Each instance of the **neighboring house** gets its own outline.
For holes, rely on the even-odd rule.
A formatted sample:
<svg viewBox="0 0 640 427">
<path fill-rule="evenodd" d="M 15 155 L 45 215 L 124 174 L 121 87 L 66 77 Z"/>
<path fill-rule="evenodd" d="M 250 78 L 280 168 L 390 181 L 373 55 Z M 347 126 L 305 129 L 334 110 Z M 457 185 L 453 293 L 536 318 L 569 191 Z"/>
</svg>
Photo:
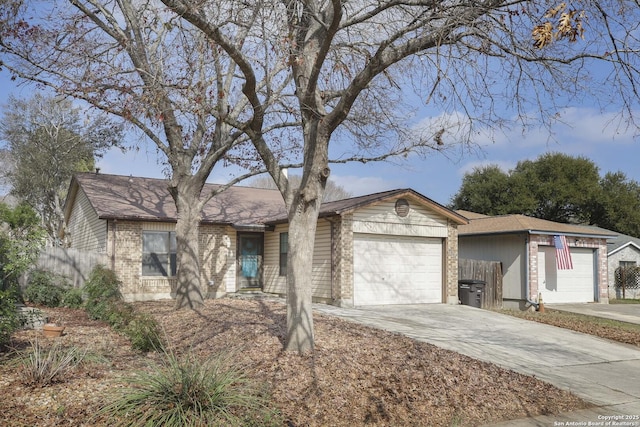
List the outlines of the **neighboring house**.
<svg viewBox="0 0 640 427">
<path fill-rule="evenodd" d="M 640 239 L 627 235 L 619 234 L 616 239 L 608 243 L 608 268 L 609 272 L 608 276 L 609 284 L 609 298 L 614 299 L 623 297 L 622 293 L 622 289 L 616 289 L 615 284 L 615 271 L 620 267 L 635 267 L 640 266 Z M 640 289 L 625 289 L 625 298 L 640 298 Z"/>
<path fill-rule="evenodd" d="M 430 303 L 457 303 L 458 226 L 468 222 L 464 217 L 409 189 L 384 192 L 322 204 L 314 247 L 313 269 L 308 273 L 313 289 L 313 300 L 347 307 L 380 304 Z M 89 173 L 74 175 L 65 207 L 65 229 L 71 247 L 86 251 L 106 253 L 111 267 L 123 282 L 122 293 L 128 301 L 170 298 L 175 293 L 175 234 L 176 210 L 165 180 Z M 226 190 L 209 201 L 203 210 L 200 231 L 201 277 L 205 294 L 211 298 L 248 290 L 256 290 L 281 295 L 286 293 L 288 230 L 286 210 L 279 191 L 235 186 Z M 207 192 L 217 186 L 208 183 L 203 192 Z"/>
<path fill-rule="evenodd" d="M 470 219 L 469 224 L 459 227 L 459 255 L 461 259 L 473 259 L 502 262 L 503 276 L 503 302 L 505 307 L 524 309 L 537 302 L 541 294 L 543 303 L 570 303 L 593 302 L 609 303 L 608 283 L 607 240 L 615 237 L 616 233 L 591 227 L 560 223 L 519 215 L 487 216 L 459 210 L 458 213 Z M 556 257 L 557 250 L 555 236 L 564 236 L 571 257 L 572 265 L 571 269 L 558 268 Z"/>
</svg>

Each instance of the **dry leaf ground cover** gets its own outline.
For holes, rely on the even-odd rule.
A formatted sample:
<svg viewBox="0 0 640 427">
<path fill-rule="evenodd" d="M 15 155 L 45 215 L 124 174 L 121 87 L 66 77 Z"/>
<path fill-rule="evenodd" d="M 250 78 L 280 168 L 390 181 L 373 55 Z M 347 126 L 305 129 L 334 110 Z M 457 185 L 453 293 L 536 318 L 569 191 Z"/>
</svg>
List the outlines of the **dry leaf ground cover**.
<svg viewBox="0 0 640 427">
<path fill-rule="evenodd" d="M 178 354 L 188 352 L 202 357 L 221 352 L 230 352 L 252 377 L 268 386 L 273 406 L 279 409 L 288 426 L 475 426 L 498 421 L 542 414 L 555 414 L 589 406 L 575 396 L 538 380 L 398 335 L 319 314 L 314 315 L 316 330 L 316 350 L 313 355 L 300 356 L 282 351 L 286 308 L 281 302 L 262 299 L 209 299 L 200 311 L 174 311 L 172 301 L 136 303 L 137 309 L 151 313 L 161 324 L 170 347 Z M 122 383 L 123 379 L 148 366 L 149 362 L 160 357 L 157 353 L 141 354 L 132 351 L 127 340 L 102 323 L 89 320 L 84 312 L 79 310 L 44 308 L 47 315 L 66 326 L 65 335 L 57 340 L 64 345 L 77 345 L 89 350 L 91 358 L 63 381 L 38 389 L 24 384 L 19 368 L 6 353 L 0 365 L 0 424 L 12 426 L 73 426 L 96 425 L 96 420 L 91 418 L 105 402 L 106 392 Z M 22 331 L 16 334 L 13 344 L 18 349 L 27 347 L 41 332 L 37 331 Z M 40 338 L 41 342 L 51 345 L 53 339 Z M 110 425 L 109 420 L 101 420 L 102 425 Z"/>
<path fill-rule="evenodd" d="M 544 312 L 501 310 L 502 313 L 532 321 L 551 325 L 580 332 L 631 345 L 640 346 L 640 325 L 603 318 L 557 310 L 545 309 Z"/>
</svg>

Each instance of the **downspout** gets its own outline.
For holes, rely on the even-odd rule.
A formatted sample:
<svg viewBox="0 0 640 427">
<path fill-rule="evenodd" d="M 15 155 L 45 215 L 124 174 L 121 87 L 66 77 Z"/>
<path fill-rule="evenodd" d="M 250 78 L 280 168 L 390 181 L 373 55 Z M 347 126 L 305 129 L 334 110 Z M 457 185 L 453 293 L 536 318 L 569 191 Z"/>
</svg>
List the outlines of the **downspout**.
<svg viewBox="0 0 640 427">
<path fill-rule="evenodd" d="M 333 219 L 326 218 L 330 225 L 330 275 L 331 299 L 335 304 L 335 295 L 334 291 L 335 279 L 335 263 L 336 259 L 335 252 L 335 223 Z"/>
<path fill-rule="evenodd" d="M 530 291 L 530 276 L 529 272 L 530 268 L 530 257 L 529 253 L 530 253 L 529 243 L 530 243 L 528 235 L 525 238 L 525 266 L 526 264 L 525 273 L 525 301 L 532 306 L 534 306 L 537 312 L 539 309 L 539 303 L 533 301 L 529 299 Z"/>
<path fill-rule="evenodd" d="M 113 219 L 112 222 L 112 244 L 111 265 L 111 270 L 115 272 L 116 250 L 116 237 L 117 219 Z"/>
</svg>

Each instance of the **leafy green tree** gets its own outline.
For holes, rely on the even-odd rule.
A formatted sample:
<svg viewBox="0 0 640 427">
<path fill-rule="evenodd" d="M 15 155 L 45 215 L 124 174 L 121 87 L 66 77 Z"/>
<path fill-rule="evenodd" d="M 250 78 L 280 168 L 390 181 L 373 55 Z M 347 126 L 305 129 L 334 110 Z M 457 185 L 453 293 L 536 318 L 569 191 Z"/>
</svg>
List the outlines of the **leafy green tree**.
<svg viewBox="0 0 640 427">
<path fill-rule="evenodd" d="M 640 238 L 640 184 L 633 180 L 628 179 L 624 173 L 620 172 L 613 173 L 609 172 L 600 181 L 600 191 L 592 210 L 592 223 L 601 227 Z"/>
<path fill-rule="evenodd" d="M 600 179 L 598 167 L 589 159 L 582 157 L 572 157 L 564 154 L 550 153 L 541 156 L 535 160 L 520 161 L 515 168 L 507 173 L 503 172 L 495 165 L 475 169 L 464 176 L 461 187 L 451 200 L 450 208 L 461 209 L 490 215 L 513 214 L 519 213 L 559 222 L 588 224 L 595 225 L 632 236 L 640 236 L 640 184 L 627 178 L 623 172 L 607 173 Z"/>
<path fill-rule="evenodd" d="M 454 209 L 461 209 L 489 215 L 500 215 L 520 212 L 526 210 L 530 210 L 535 205 L 535 201 L 528 192 L 516 185 L 509 173 L 505 172 L 497 165 L 489 165 L 476 168 L 470 173 L 465 174 L 460 190 L 452 199 L 450 206 Z"/>
<path fill-rule="evenodd" d="M 511 173 L 512 183 L 514 187 L 522 188 L 525 192 L 523 196 L 535 199 L 535 205 L 527 209 L 523 209 L 523 213 L 539 218 L 566 223 L 591 223 L 591 207 L 598 193 L 599 179 L 599 170 L 595 163 L 584 157 L 574 157 L 559 153 L 547 153 L 533 161 L 529 160 L 521 161 Z"/>
<path fill-rule="evenodd" d="M 40 220 L 36 212 L 29 206 L 24 203 L 12 208 L 0 202 L 0 290 L 7 290 L 16 287 L 18 279 L 21 275 L 34 265 L 46 239 L 46 233 L 40 225 Z"/>
<path fill-rule="evenodd" d="M 103 116 L 87 117 L 67 99 L 61 99 L 37 94 L 29 99 L 21 99 L 10 97 L 0 123 L 0 135 L 7 143 L 5 160 L 13 166 L 5 170 L 5 176 L 13 195 L 33 208 L 39 215 L 51 241 L 56 241 L 57 233 L 63 218 L 63 204 L 70 179 L 74 172 L 88 171 L 94 169 L 94 159 L 108 147 L 118 145 L 122 136 L 122 126 L 115 125 Z"/>
</svg>

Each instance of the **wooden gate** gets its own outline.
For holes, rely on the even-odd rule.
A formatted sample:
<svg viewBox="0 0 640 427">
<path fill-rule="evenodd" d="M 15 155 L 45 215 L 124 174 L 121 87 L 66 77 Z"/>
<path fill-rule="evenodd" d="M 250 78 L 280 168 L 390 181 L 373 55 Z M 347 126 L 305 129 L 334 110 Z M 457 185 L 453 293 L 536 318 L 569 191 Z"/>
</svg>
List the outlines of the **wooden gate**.
<svg viewBox="0 0 640 427">
<path fill-rule="evenodd" d="M 481 280 L 486 283 L 485 290 L 483 295 L 482 308 L 489 309 L 498 308 L 502 308 L 502 270 L 500 262 L 492 261 L 475 260 L 465 259 L 459 259 L 458 266 L 458 280 Z"/>
</svg>

